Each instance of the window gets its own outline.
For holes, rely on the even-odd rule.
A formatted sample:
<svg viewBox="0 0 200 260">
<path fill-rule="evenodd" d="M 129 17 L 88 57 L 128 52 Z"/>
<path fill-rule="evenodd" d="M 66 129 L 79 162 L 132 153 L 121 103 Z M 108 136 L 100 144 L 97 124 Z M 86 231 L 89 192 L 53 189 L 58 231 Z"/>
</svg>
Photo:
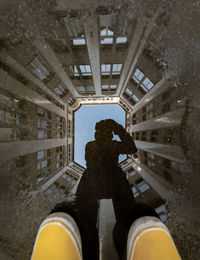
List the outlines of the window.
<svg viewBox="0 0 200 260">
<path fill-rule="evenodd" d="M 145 89 L 150 90 L 154 85 L 147 76 L 142 83 L 141 87 L 142 85 Z"/>
<path fill-rule="evenodd" d="M 71 69 L 74 76 L 79 76 L 79 73 L 76 65 L 72 66 L 71 65 Z"/>
<path fill-rule="evenodd" d="M 47 134 L 45 130 L 38 130 L 38 139 L 43 139 L 47 138 Z"/>
<path fill-rule="evenodd" d="M 154 154 L 150 153 L 146 153 L 146 157 L 150 159 L 154 160 L 155 156 Z"/>
<path fill-rule="evenodd" d="M 95 90 L 94 86 L 77 86 L 76 88 L 80 95 L 81 94 L 95 94 Z"/>
<path fill-rule="evenodd" d="M 131 171 L 129 175 L 131 176 L 131 177 L 136 175 L 137 173 L 134 169 L 132 172 Z"/>
<path fill-rule="evenodd" d="M 156 213 L 159 215 L 160 219 L 164 222 L 166 222 L 167 218 L 168 218 L 167 214 L 167 210 L 165 204 L 164 204 L 160 206 L 155 209 Z"/>
<path fill-rule="evenodd" d="M 135 103 L 139 101 L 139 100 L 135 94 L 128 88 L 126 88 L 125 93 L 124 93 L 127 98 L 131 101 L 133 102 L 131 103 Z"/>
<path fill-rule="evenodd" d="M 102 75 L 110 75 L 111 65 L 112 64 L 102 64 L 101 67 L 101 71 Z"/>
<path fill-rule="evenodd" d="M 101 40 L 100 39 L 101 44 L 112 44 L 113 42 L 113 35 L 114 35 L 113 31 L 112 31 L 107 28 L 106 28 L 102 30 L 101 30 L 100 34 Z"/>
<path fill-rule="evenodd" d="M 47 165 L 47 160 L 43 160 L 45 161 L 42 161 L 41 166 L 43 168 L 45 168 Z"/>
<path fill-rule="evenodd" d="M 150 189 L 149 185 L 143 181 L 139 182 L 137 185 L 139 190 L 143 193 L 148 190 Z"/>
<path fill-rule="evenodd" d="M 121 70 L 122 66 L 122 64 L 113 64 L 112 75 L 120 75 Z"/>
<path fill-rule="evenodd" d="M 45 62 L 43 61 L 41 57 L 37 56 L 39 57 L 35 57 L 31 63 L 30 61 L 30 64 L 28 66 L 32 73 L 36 76 L 41 80 L 42 80 L 46 79 L 49 75 L 50 74 L 48 70 L 47 71 L 47 66 L 46 64 L 44 65 Z"/>
<path fill-rule="evenodd" d="M 91 69 L 90 65 L 79 65 L 81 72 L 83 76 L 91 76 L 92 75 L 91 70 Z"/>
<path fill-rule="evenodd" d="M 38 160 L 43 159 L 46 155 L 47 157 L 47 150 L 42 150 L 44 151 L 39 151 L 37 154 L 37 156 Z"/>
<path fill-rule="evenodd" d="M 116 90 L 117 89 L 117 85 L 110 85 L 110 90 Z"/>
<path fill-rule="evenodd" d="M 38 119 L 38 128 L 47 128 L 47 121 L 42 119 Z"/>
<path fill-rule="evenodd" d="M 139 195 L 139 193 L 135 187 L 133 185 L 132 190 L 134 198 L 138 197 Z"/>
<path fill-rule="evenodd" d="M 141 81 L 144 76 L 144 74 L 137 68 L 133 76 L 133 79 L 138 83 Z"/>
<path fill-rule="evenodd" d="M 86 45 L 86 42 L 84 36 L 85 35 L 81 35 L 81 36 L 82 37 L 78 38 L 72 40 L 73 45 L 77 46 L 78 45 Z"/>
<path fill-rule="evenodd" d="M 116 91 L 117 87 L 117 85 L 102 85 L 102 91 Z"/>
<path fill-rule="evenodd" d="M 126 43 L 127 41 L 127 37 L 126 36 L 124 37 L 117 37 L 116 42 L 118 44 Z"/>
<path fill-rule="evenodd" d="M 66 91 L 64 89 L 60 83 L 55 89 L 54 87 L 54 91 L 57 95 L 62 96 L 64 95 Z"/>
<path fill-rule="evenodd" d="M 154 85 L 150 79 L 144 75 L 144 74 L 141 70 L 137 68 L 132 78 L 134 81 L 136 86 L 138 86 L 138 91 L 139 89 L 141 93 L 146 94 Z"/>
<path fill-rule="evenodd" d="M 109 90 L 109 86 L 107 85 L 102 85 L 102 90 Z"/>
<path fill-rule="evenodd" d="M 147 161 L 147 165 L 150 167 L 155 168 L 155 163 L 151 161 Z"/>
<path fill-rule="evenodd" d="M 75 99 L 74 97 L 70 97 L 66 102 L 67 104 L 72 105 L 74 104 L 76 100 Z"/>
<path fill-rule="evenodd" d="M 101 29 L 100 36 L 113 36 L 114 35 L 113 31 L 112 31 L 107 28 L 106 28 L 102 30 Z"/>
</svg>

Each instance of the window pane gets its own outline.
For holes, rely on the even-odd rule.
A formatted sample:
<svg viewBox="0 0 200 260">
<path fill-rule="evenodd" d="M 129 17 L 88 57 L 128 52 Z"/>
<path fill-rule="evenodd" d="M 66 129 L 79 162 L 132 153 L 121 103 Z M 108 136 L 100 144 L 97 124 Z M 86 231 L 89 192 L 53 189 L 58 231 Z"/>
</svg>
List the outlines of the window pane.
<svg viewBox="0 0 200 260">
<path fill-rule="evenodd" d="M 116 75 L 118 74 L 119 75 L 121 71 L 122 65 L 123 64 L 113 64 L 113 73 L 111 74 Z"/>
<path fill-rule="evenodd" d="M 131 177 L 137 174 L 138 173 L 134 170 L 130 173 L 129 174 Z"/>
<path fill-rule="evenodd" d="M 139 193 L 135 187 L 133 185 L 132 190 L 134 197 L 135 198 L 140 195 L 139 194 Z"/>
<path fill-rule="evenodd" d="M 91 76 L 92 74 L 91 73 L 91 69 L 90 65 L 79 65 L 81 71 L 83 76 Z"/>
<path fill-rule="evenodd" d="M 144 75 L 139 69 L 136 69 L 135 73 L 134 74 L 133 79 L 138 83 L 141 81 Z"/>
<path fill-rule="evenodd" d="M 85 66 L 83 65 L 79 65 L 81 71 L 83 74 L 86 70 L 85 71 Z"/>
<path fill-rule="evenodd" d="M 105 38 L 101 40 L 101 44 L 112 44 L 113 42 L 113 38 Z"/>
<path fill-rule="evenodd" d="M 49 73 L 45 67 L 39 62 L 38 57 L 36 57 L 29 65 L 29 67 L 33 74 L 37 76 L 39 79 L 44 80 L 49 74 Z"/>
<path fill-rule="evenodd" d="M 132 96 L 135 102 L 138 102 L 140 100 L 133 94 Z"/>
<path fill-rule="evenodd" d="M 131 96 L 133 93 L 127 88 L 125 92 L 128 96 Z"/>
<path fill-rule="evenodd" d="M 102 75 L 110 75 L 111 64 L 103 64 L 101 65 Z"/>
<path fill-rule="evenodd" d="M 42 139 L 46 137 L 45 136 L 44 130 L 38 130 L 38 139 Z"/>
<path fill-rule="evenodd" d="M 103 29 L 102 31 L 101 29 L 100 36 L 106 36 L 106 29 Z"/>
<path fill-rule="evenodd" d="M 142 85 L 139 86 L 145 91 L 143 92 L 146 92 L 147 94 L 148 90 Z"/>
<path fill-rule="evenodd" d="M 117 89 L 117 85 L 110 85 L 110 89 L 112 90 L 116 90 Z"/>
<path fill-rule="evenodd" d="M 85 65 L 85 68 L 86 72 L 91 72 L 91 70 L 90 65 Z"/>
<path fill-rule="evenodd" d="M 37 156 L 38 160 L 44 158 L 44 150 L 39 152 L 38 152 Z"/>
<path fill-rule="evenodd" d="M 114 35 L 113 31 L 112 31 L 107 28 L 106 28 L 102 30 L 101 29 L 100 36 L 113 36 Z"/>
<path fill-rule="evenodd" d="M 57 95 L 61 96 L 62 94 L 62 93 L 58 88 L 54 88 L 54 90 L 53 90 Z"/>
<path fill-rule="evenodd" d="M 116 42 L 118 44 L 122 43 L 126 43 L 127 41 L 127 37 L 117 37 Z"/>
<path fill-rule="evenodd" d="M 64 94 L 65 91 L 61 84 L 60 84 L 56 87 Z"/>
<path fill-rule="evenodd" d="M 41 164 L 42 168 L 46 167 L 47 165 L 47 160 L 43 161 Z"/>
<path fill-rule="evenodd" d="M 85 45 L 86 43 L 85 39 L 73 39 L 73 45 Z"/>
<path fill-rule="evenodd" d="M 112 31 L 108 29 L 107 30 L 107 36 L 111 36 L 114 35 L 113 31 Z"/>
<path fill-rule="evenodd" d="M 155 84 L 152 83 L 148 77 L 146 77 L 144 81 L 142 83 L 143 87 L 144 85 L 149 91 L 153 86 Z"/>
<path fill-rule="evenodd" d="M 74 76 L 79 76 L 79 73 L 77 68 L 75 64 L 73 67 L 73 70 Z"/>
<path fill-rule="evenodd" d="M 148 190 L 150 189 L 150 188 L 147 183 L 146 183 L 143 181 L 137 185 L 140 191 L 143 193 Z"/>
<path fill-rule="evenodd" d="M 108 90 L 108 85 L 102 85 L 102 90 Z"/>
</svg>

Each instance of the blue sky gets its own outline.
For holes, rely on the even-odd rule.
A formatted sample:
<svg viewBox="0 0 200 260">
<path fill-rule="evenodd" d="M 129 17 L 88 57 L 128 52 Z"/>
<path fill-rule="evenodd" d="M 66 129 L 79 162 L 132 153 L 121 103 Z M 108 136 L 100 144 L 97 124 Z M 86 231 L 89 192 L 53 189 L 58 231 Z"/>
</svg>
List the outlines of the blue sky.
<svg viewBox="0 0 200 260">
<path fill-rule="evenodd" d="M 82 105 L 79 110 L 75 113 L 75 144 L 74 148 L 75 150 L 74 157 L 74 161 L 81 165 L 85 167 L 86 166 L 85 157 L 85 145 L 90 141 L 94 140 L 95 126 L 96 122 L 99 122 L 100 120 L 107 119 L 112 119 L 114 120 L 125 127 L 125 112 L 119 105 L 113 104 L 107 104 L 105 105 Z M 127 155 L 120 155 L 119 160 L 121 161 L 125 159 Z M 115 135 L 114 139 L 119 140 Z"/>
</svg>

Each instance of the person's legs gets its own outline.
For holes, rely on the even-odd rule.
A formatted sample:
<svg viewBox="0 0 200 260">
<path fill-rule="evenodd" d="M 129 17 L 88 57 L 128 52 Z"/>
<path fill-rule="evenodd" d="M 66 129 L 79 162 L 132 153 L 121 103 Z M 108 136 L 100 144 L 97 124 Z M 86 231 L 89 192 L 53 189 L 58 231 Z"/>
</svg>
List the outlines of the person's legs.
<svg viewBox="0 0 200 260">
<path fill-rule="evenodd" d="M 98 230 L 97 223 L 98 207 L 98 202 L 96 199 L 92 200 L 91 198 L 85 197 L 80 197 L 78 198 L 77 199 L 77 207 L 78 211 L 77 218 L 82 238 L 82 245 L 83 255 L 84 259 L 95 259 L 95 260 L 99 258 L 99 243 Z"/>
<path fill-rule="evenodd" d="M 82 250 L 80 234 L 77 226 L 74 220 L 66 213 L 59 212 L 51 214 L 44 220 L 40 226 L 35 242 L 32 254 L 31 260 L 67 260 L 65 259 L 74 260 L 78 260 L 82 259 Z"/>
<path fill-rule="evenodd" d="M 168 229 L 158 218 L 146 216 L 147 217 L 142 217 L 137 219 L 132 225 L 129 232 L 128 236 L 127 249 L 127 260 L 170 260 L 180 260 L 181 258 L 179 255 L 175 245 Z"/>
</svg>

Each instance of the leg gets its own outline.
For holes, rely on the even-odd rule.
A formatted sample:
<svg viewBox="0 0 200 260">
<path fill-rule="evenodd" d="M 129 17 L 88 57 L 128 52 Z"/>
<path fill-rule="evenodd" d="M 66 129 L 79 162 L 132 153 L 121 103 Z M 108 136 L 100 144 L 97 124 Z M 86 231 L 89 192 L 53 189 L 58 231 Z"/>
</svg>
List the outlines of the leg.
<svg viewBox="0 0 200 260">
<path fill-rule="evenodd" d="M 113 231 L 113 239 L 117 250 L 120 257 L 120 259 L 124 259 L 126 252 L 126 243 L 127 239 L 128 231 L 132 222 L 132 217 L 134 213 L 134 209 L 135 203 L 132 191 L 130 186 L 127 180 L 126 179 L 122 179 L 119 183 L 118 188 L 115 193 L 113 197 L 113 205 L 115 213 L 116 219 L 116 224 Z"/>
<path fill-rule="evenodd" d="M 31 260 L 67 260 L 65 259 L 82 260 L 82 255 L 81 240 L 78 228 L 74 220 L 68 214 L 59 212 L 60 213 L 54 213 L 49 215 L 42 223 L 39 229 L 34 246 L 32 255 Z"/>
<path fill-rule="evenodd" d="M 127 259 L 132 260 L 172 260 L 181 260 L 175 245 L 168 229 L 158 218 L 154 217 L 150 217 L 146 216 L 147 217 L 142 217 L 138 219 L 133 223 L 131 227 L 128 235 L 127 250 Z"/>
<path fill-rule="evenodd" d="M 97 225 L 97 221 L 98 205 L 97 200 L 91 200 L 91 198 L 83 197 L 79 198 L 77 198 L 77 206 L 78 210 L 77 214 L 80 231 L 82 237 L 82 241 L 83 255 L 84 259 L 94 259 L 98 259 L 99 255 L 99 241 Z"/>
</svg>

